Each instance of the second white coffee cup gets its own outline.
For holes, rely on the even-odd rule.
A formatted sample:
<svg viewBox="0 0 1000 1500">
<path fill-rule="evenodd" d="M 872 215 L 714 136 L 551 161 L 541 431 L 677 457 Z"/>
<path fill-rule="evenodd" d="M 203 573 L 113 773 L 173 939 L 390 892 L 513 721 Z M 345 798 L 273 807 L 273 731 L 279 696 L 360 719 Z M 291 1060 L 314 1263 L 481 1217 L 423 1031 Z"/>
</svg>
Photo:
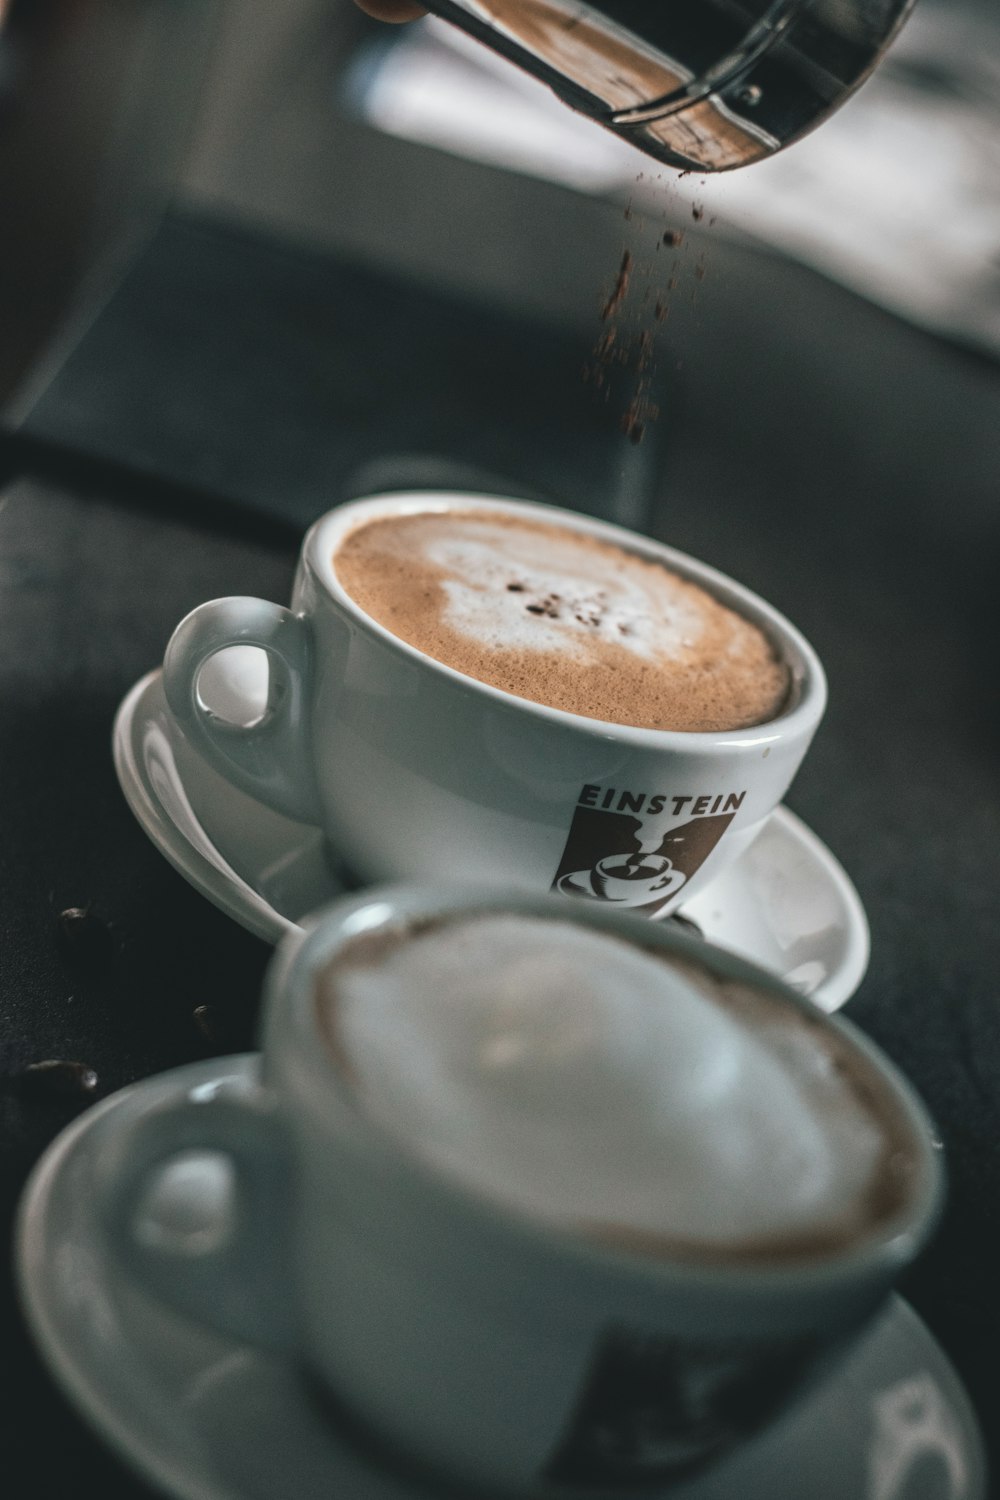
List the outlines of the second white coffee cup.
<svg viewBox="0 0 1000 1500">
<path fill-rule="evenodd" d="M 902 1077 L 849 1023 L 824 1016 L 773 977 L 672 927 L 604 906 L 540 897 L 413 888 L 377 888 L 331 906 L 281 946 L 268 974 L 261 1085 L 242 1095 L 209 1086 L 133 1118 L 102 1155 L 95 1200 L 120 1272 L 200 1324 L 306 1364 L 332 1397 L 331 1416 L 377 1442 L 378 1462 L 409 1462 L 456 1482 L 449 1495 L 505 1493 L 552 1497 L 658 1494 L 741 1445 L 825 1369 L 878 1306 L 933 1227 L 942 1201 L 942 1166 L 926 1113 Z M 158 1233 L 145 1210 L 162 1169 L 189 1152 L 220 1153 L 230 1163 L 232 1191 L 190 1234 Z M 642 1216 L 666 1214 L 659 1231 Z"/>
<path fill-rule="evenodd" d="M 816 654 L 795 628 L 764 601 L 701 562 L 617 527 L 546 506 L 456 493 L 400 493 L 351 502 L 316 521 L 303 542 L 291 608 L 245 596 L 210 601 L 179 624 L 164 656 L 164 687 L 172 712 L 205 759 L 234 784 L 281 813 L 322 827 L 339 854 L 362 880 L 433 878 L 457 883 L 494 881 L 529 891 L 554 889 L 662 916 L 691 896 L 745 849 L 785 794 L 819 723 L 827 700 L 824 674 Z M 641 728 L 589 718 L 523 698 L 468 676 L 407 643 L 363 611 L 339 580 L 334 562 L 340 545 L 359 527 L 384 517 L 478 512 L 563 526 L 669 568 L 763 630 L 787 668 L 791 690 L 778 716 L 749 728 L 697 733 Z M 200 673 L 211 657 L 233 645 L 261 647 L 269 657 L 268 705 L 250 726 L 230 724 L 210 711 L 199 692 Z M 645 881 L 621 867 L 642 856 L 671 877 Z"/>
</svg>

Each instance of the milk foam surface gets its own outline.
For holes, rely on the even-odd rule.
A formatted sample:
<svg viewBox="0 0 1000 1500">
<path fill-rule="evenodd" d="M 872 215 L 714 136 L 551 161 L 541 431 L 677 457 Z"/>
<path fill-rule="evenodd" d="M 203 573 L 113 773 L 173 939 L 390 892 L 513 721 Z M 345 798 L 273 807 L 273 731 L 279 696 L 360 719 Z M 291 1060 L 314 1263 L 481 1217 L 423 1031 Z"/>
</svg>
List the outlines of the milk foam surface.
<svg viewBox="0 0 1000 1500">
<path fill-rule="evenodd" d="M 607 541 L 558 524 L 508 513 L 460 511 L 384 517 L 359 527 L 344 539 L 333 560 L 339 579 L 363 609 L 405 641 L 457 670 L 521 696 L 578 714 L 624 724 L 687 730 L 729 729 L 761 722 L 779 712 L 788 691 L 788 673 L 761 630 L 698 587 L 662 566 Z"/>
<path fill-rule="evenodd" d="M 747 1026 L 737 1010 L 708 995 L 693 974 L 616 938 L 552 919 L 500 914 L 463 918 L 416 933 L 368 957 L 331 965 L 320 988 L 321 1014 L 364 1111 L 425 1160 L 472 1188 L 551 1223 L 606 1226 L 706 1246 L 726 1246 L 852 1222 L 879 1168 L 886 1137 L 805 1023 L 786 1025 L 783 1012 Z"/>
<path fill-rule="evenodd" d="M 451 628 L 499 652 L 522 649 L 559 650 L 582 661 L 588 656 L 595 634 L 644 659 L 678 659 L 703 637 L 708 623 L 708 603 L 666 570 L 623 566 L 610 571 L 606 554 L 567 544 L 566 533 L 529 533 L 482 522 L 472 528 L 465 521 L 453 532 L 429 541 L 424 555 L 447 575 L 442 585 L 447 598 L 444 619 Z M 531 610 L 526 600 L 538 602 Z"/>
</svg>

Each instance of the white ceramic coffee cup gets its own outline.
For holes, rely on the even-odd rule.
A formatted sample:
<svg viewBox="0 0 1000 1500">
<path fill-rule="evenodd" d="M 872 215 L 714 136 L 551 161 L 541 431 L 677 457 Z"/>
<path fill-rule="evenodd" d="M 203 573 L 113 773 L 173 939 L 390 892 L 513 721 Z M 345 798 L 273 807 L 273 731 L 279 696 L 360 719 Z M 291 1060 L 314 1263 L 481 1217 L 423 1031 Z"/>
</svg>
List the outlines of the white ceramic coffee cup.
<svg viewBox="0 0 1000 1500">
<path fill-rule="evenodd" d="M 663 924 L 598 905 L 557 898 L 400 887 L 378 889 L 337 903 L 280 948 L 267 979 L 261 1087 L 247 1097 L 203 1089 L 178 1104 L 152 1111 L 107 1143 L 96 1202 L 118 1264 L 145 1288 L 206 1325 L 305 1362 L 334 1397 L 330 1409 L 376 1439 L 382 1458 L 415 1463 L 466 1485 L 546 1495 L 626 1493 L 653 1481 L 663 1486 L 731 1450 L 773 1415 L 867 1319 L 924 1240 L 939 1211 L 943 1175 L 925 1111 L 898 1072 L 849 1023 L 821 1015 L 772 976 Z M 335 1060 L 318 1014 L 318 977 L 352 938 L 482 910 L 512 912 L 581 923 L 766 992 L 817 1029 L 843 1038 L 869 1090 L 889 1098 L 904 1187 L 854 1244 L 804 1258 L 720 1263 L 661 1252 L 629 1252 L 587 1234 L 546 1224 L 448 1177 L 366 1112 L 347 1070 Z M 136 1230 L 137 1212 L 160 1167 L 189 1150 L 224 1153 L 235 1172 L 235 1200 L 223 1226 L 201 1225 L 196 1246 L 184 1252 Z"/>
<path fill-rule="evenodd" d="M 600 898 L 590 874 L 602 859 L 643 851 L 668 857 L 681 878 L 649 895 L 644 914 L 659 917 L 693 894 L 746 848 L 785 793 L 820 721 L 826 702 L 825 678 L 816 654 L 794 627 L 764 601 L 704 564 L 617 527 L 547 506 L 461 494 L 393 494 L 346 504 L 317 521 L 304 539 L 291 607 L 235 596 L 200 605 L 177 627 L 164 658 L 164 688 L 172 712 L 198 750 L 225 778 L 280 812 L 323 827 L 334 847 L 361 880 L 408 879 L 486 882 Z M 476 509 L 540 519 L 612 542 L 687 577 L 765 630 L 790 670 L 788 705 L 771 721 L 751 728 L 695 733 L 643 729 L 594 720 L 528 701 L 464 675 L 405 643 L 365 613 L 342 587 L 334 567 L 335 552 L 348 533 L 372 519 L 404 514 Z M 269 653 L 270 681 L 267 711 L 250 727 L 232 725 L 209 711 L 198 692 L 199 673 L 212 656 L 232 645 L 256 645 Z"/>
</svg>

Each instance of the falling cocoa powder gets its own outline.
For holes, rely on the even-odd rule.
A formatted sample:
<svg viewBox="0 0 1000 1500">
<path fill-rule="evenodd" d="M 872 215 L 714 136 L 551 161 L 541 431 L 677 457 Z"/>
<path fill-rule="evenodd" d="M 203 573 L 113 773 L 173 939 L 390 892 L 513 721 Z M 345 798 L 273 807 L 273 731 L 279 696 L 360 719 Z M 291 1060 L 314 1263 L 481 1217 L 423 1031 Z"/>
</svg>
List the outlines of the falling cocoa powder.
<svg viewBox="0 0 1000 1500">
<path fill-rule="evenodd" d="M 620 421 L 621 430 L 633 444 L 639 444 L 643 440 L 648 423 L 658 420 L 660 415 L 660 407 L 645 394 L 637 391 L 631 400 Z"/>
<path fill-rule="evenodd" d="M 614 282 L 600 305 L 600 322 L 605 325 L 584 368 L 584 378 L 606 404 L 625 402 L 618 424 L 632 443 L 639 444 L 660 413 L 651 395 L 657 360 L 657 341 L 669 316 L 672 295 L 680 286 L 682 269 L 690 272 L 698 284 L 706 277 L 703 252 L 694 268 L 684 264 L 690 252 L 684 229 L 653 224 L 643 236 L 644 220 L 629 200 L 622 213 L 629 228 L 629 242 L 623 249 Z M 706 213 L 700 202 L 689 206 L 693 221 L 700 223 Z M 664 248 L 676 254 L 662 256 Z M 695 301 L 696 289 L 691 289 L 691 300 Z"/>
<path fill-rule="evenodd" d="M 629 291 L 634 261 L 631 251 L 626 247 L 623 254 L 615 284 L 610 295 L 602 308 L 600 316 L 602 321 L 606 321 L 617 313 L 624 303 Z"/>
</svg>

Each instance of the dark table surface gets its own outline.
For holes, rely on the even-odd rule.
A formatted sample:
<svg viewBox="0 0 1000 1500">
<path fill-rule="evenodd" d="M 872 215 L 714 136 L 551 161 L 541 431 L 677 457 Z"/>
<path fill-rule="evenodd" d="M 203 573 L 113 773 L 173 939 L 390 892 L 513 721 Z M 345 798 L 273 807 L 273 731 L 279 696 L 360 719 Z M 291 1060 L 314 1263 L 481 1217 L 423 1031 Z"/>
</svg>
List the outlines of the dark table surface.
<svg viewBox="0 0 1000 1500">
<path fill-rule="evenodd" d="M 813 641 L 829 670 L 829 715 L 788 799 L 854 877 L 872 922 L 870 971 L 847 1009 L 909 1074 L 935 1114 L 948 1155 L 951 1199 L 937 1239 L 902 1287 L 954 1360 L 974 1399 L 998 1471 L 994 1353 L 1000 1328 L 1000 995 L 997 556 L 1000 533 L 1000 370 L 927 338 L 793 266 L 730 254 L 730 288 L 707 300 L 696 338 L 690 334 L 642 511 L 648 530 L 736 575 L 787 611 Z M 40 401 L 23 437 L 8 442 L 0 514 L 0 585 L 4 602 L 0 670 L 0 1194 L 6 1225 L 32 1162 L 82 1104 L 26 1091 L 17 1076 L 26 1064 L 47 1057 L 80 1058 L 98 1071 L 100 1095 L 177 1063 L 252 1046 L 266 948 L 197 896 L 146 841 L 119 794 L 108 750 L 112 716 L 126 689 L 159 658 L 174 623 L 201 599 L 233 592 L 287 599 L 301 525 L 386 452 L 413 451 L 413 433 L 378 430 L 368 392 L 332 447 L 340 397 L 333 382 L 305 419 L 298 404 L 234 411 L 212 386 L 235 375 L 221 353 L 196 393 L 177 384 L 179 366 L 204 373 L 199 339 L 218 342 L 219 330 L 192 324 L 165 365 L 137 346 L 126 376 L 121 367 L 124 329 L 98 325 L 99 350 L 82 345 Z M 131 1497 L 148 1493 L 79 1423 L 35 1357 L 9 1288 L 0 1306 L 0 1457 L 8 1496 Z M 567 500 L 566 471 L 575 465 L 583 508 L 600 510 L 604 475 L 630 460 L 604 414 L 587 421 L 564 393 L 553 426 L 533 424 L 512 366 L 486 394 L 482 365 L 464 363 L 463 431 L 484 423 L 491 440 L 457 445 L 462 472 L 497 473 L 525 490 Z M 89 905 L 113 925 L 115 950 L 105 964 L 82 968 L 60 941 L 58 913 Z M 578 354 L 561 332 L 519 329 L 518 340 L 537 338 L 546 381 Z M 316 334 L 308 296 L 280 315 L 283 358 Z M 326 457 L 300 456 L 291 504 L 280 481 L 293 416 L 296 443 L 319 445 Z M 419 316 L 416 290 L 394 287 L 393 317 Z M 223 433 L 208 473 L 191 429 Z M 211 1043 L 192 1016 L 201 1003 L 216 1009 Z M 173 392 L 173 416 L 151 420 L 151 405 Z M 435 462 L 449 450 L 446 422 L 434 434 Z M 441 341 L 434 379 L 446 379 L 449 339 Z M 511 329 L 488 325 L 507 361 Z M 103 399 L 87 388 L 92 369 L 104 373 Z M 240 434 L 252 432 L 258 460 L 249 465 Z M 171 295 L 192 297 L 189 266 Z M 153 266 L 162 294 L 170 256 Z M 365 277 L 345 269 L 353 298 Z M 253 245 L 253 257 L 285 255 Z"/>
</svg>

